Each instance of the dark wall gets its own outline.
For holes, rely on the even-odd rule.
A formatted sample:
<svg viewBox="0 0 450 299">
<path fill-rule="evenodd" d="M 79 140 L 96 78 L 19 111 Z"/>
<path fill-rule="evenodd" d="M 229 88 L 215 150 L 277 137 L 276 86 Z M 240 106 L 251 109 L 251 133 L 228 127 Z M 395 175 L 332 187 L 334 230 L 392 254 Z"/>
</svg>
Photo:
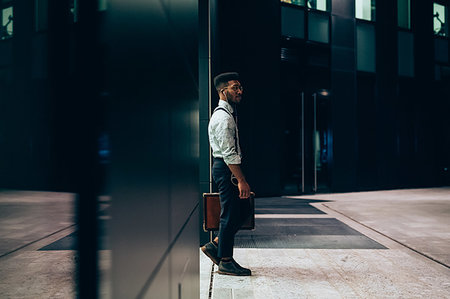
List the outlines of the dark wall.
<svg viewBox="0 0 450 299">
<path fill-rule="evenodd" d="M 331 166 L 331 191 L 341 191 L 354 190 L 356 186 L 356 173 L 358 157 L 357 146 L 357 133 L 356 86 L 355 32 L 354 9 L 354 0 L 348 1 L 332 1 L 331 23 L 331 45 L 332 49 L 331 70 L 332 124 L 332 134 L 333 150 Z"/>
<path fill-rule="evenodd" d="M 199 269 L 198 242 L 199 158 L 198 29 L 198 9 L 196 1 L 109 1 L 105 27 L 108 53 L 107 57 L 108 129 L 110 133 L 112 158 L 110 178 L 110 187 L 112 199 L 112 223 L 110 233 L 112 248 L 112 298 L 199 298 Z"/>
<path fill-rule="evenodd" d="M 450 151 L 448 143 L 449 135 L 447 119 L 444 111 L 448 111 L 448 87 L 448 77 L 439 79 L 435 77 L 435 55 L 433 29 L 433 1 L 412 1 L 411 15 L 412 33 L 414 37 L 413 49 L 414 53 L 414 77 L 398 76 L 398 33 L 396 3 L 390 1 L 377 3 L 376 11 L 377 19 L 375 23 L 376 33 L 376 73 L 368 73 L 358 72 L 357 77 L 358 140 L 358 165 L 357 190 L 374 190 L 413 187 L 424 187 L 448 185 L 448 155 L 442 153 Z"/>
<path fill-rule="evenodd" d="M 139 295 L 149 298 L 195 298 L 199 296 L 198 273 L 198 199 L 199 122 L 198 67 L 198 9 L 196 1 L 109 1 L 106 10 L 99 11 L 96 1 L 78 0 L 77 22 L 70 11 L 70 0 L 49 0 L 43 14 L 47 26 L 36 32 L 34 1 L 14 1 L 14 37 L 0 41 L 0 188 L 30 189 L 72 192 L 77 194 L 77 296 L 81 298 L 96 298 L 98 294 L 98 252 L 97 197 L 101 194 L 112 195 L 112 224 L 109 231 L 113 252 L 112 289 L 114 298 L 134 298 Z M 101 146 L 113 153 L 111 159 L 100 160 L 99 150 Z M 99 145 L 100 136 L 108 136 L 112 146 Z M 108 187 L 103 183 L 108 170 Z"/>
<path fill-rule="evenodd" d="M 217 13 L 214 17 L 217 24 L 213 32 L 212 75 L 228 71 L 238 71 L 241 76 L 241 82 L 244 87 L 244 94 L 242 102 L 239 108 L 239 121 L 240 139 L 243 155 L 243 170 L 252 189 L 258 196 L 268 196 L 280 194 L 280 157 L 281 145 L 280 98 L 280 6 L 279 1 L 275 0 L 259 2 L 256 14 L 254 3 L 246 1 L 231 0 L 218 2 Z M 212 92 L 212 110 L 217 106 L 218 98 L 217 92 Z"/>
<path fill-rule="evenodd" d="M 376 132 L 375 136 L 371 136 L 375 141 L 375 152 L 373 157 L 377 162 L 376 169 L 378 181 L 377 187 L 381 189 L 393 188 L 399 184 L 398 180 L 399 176 L 397 141 L 398 133 L 396 123 L 398 74 L 397 23 L 396 11 L 397 3 L 391 1 L 377 3 L 377 21 L 375 26 L 376 52 L 376 73 L 375 96 Z"/>
<path fill-rule="evenodd" d="M 0 90 L 1 99 L 0 137 L 0 187 L 6 188 L 63 191 L 76 193 L 77 225 L 78 231 L 76 276 L 78 297 L 95 298 L 97 291 L 97 198 L 99 191 L 100 176 L 97 149 L 97 139 L 102 120 L 101 106 L 98 95 L 101 87 L 98 25 L 99 13 L 96 6 L 89 1 L 79 0 L 79 18 L 76 26 L 69 15 L 69 1 L 49 0 L 46 9 L 48 27 L 38 33 L 35 26 L 34 1 L 14 1 L 14 34 L 12 38 L 0 42 L 1 69 Z"/>
<path fill-rule="evenodd" d="M 0 187 L 9 188 L 34 189 L 42 189 L 51 190 L 52 184 L 50 177 L 51 170 L 49 166 L 50 156 L 48 101 L 47 93 L 48 89 L 48 81 L 46 76 L 47 62 L 45 55 L 47 48 L 46 41 L 35 35 L 33 24 L 33 10 L 30 1 L 14 2 L 14 36 L 9 39 L 0 41 L 0 157 Z"/>
<path fill-rule="evenodd" d="M 411 104 L 414 108 L 412 115 L 414 119 L 414 158 L 412 162 L 415 166 L 414 177 L 414 185 L 425 186 L 439 185 L 440 175 L 435 166 L 438 162 L 439 157 L 435 155 L 435 145 L 446 139 L 438 133 L 441 129 L 438 117 L 440 115 L 439 108 L 444 101 L 445 95 L 435 88 L 435 83 L 434 66 L 435 62 L 434 47 L 434 37 L 430 32 L 429 28 L 433 28 L 433 1 L 427 0 L 425 1 L 413 1 L 412 10 L 413 31 L 415 36 L 414 43 L 415 58 L 414 62 L 415 66 L 414 95 L 413 100 Z"/>
</svg>

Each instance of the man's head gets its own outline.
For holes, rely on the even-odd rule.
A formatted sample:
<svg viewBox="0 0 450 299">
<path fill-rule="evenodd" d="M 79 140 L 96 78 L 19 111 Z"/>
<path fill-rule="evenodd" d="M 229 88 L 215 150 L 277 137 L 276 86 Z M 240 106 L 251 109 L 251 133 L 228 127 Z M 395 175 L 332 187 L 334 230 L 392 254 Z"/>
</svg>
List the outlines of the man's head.
<svg viewBox="0 0 450 299">
<path fill-rule="evenodd" d="M 221 100 L 224 100 L 230 103 L 240 103 L 242 97 L 243 89 L 239 81 L 239 74 L 235 72 L 229 72 L 227 73 L 222 73 L 218 75 L 214 78 L 214 84 L 217 91 Z"/>
</svg>

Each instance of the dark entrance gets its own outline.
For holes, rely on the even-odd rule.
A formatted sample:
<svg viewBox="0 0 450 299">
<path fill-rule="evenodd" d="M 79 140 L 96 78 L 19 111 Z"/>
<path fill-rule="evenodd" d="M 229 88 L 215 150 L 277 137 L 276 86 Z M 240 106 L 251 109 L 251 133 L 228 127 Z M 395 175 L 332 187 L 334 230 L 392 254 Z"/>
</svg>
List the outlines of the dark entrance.
<svg viewBox="0 0 450 299">
<path fill-rule="evenodd" d="M 304 194 L 329 192 L 330 180 L 330 166 L 332 159 L 331 104 L 331 96 L 329 90 L 329 68 L 309 63 L 308 54 L 301 50 L 312 45 L 306 45 L 291 49 L 282 48 L 281 77 L 281 105 L 283 129 L 282 183 L 282 195 Z"/>
</svg>

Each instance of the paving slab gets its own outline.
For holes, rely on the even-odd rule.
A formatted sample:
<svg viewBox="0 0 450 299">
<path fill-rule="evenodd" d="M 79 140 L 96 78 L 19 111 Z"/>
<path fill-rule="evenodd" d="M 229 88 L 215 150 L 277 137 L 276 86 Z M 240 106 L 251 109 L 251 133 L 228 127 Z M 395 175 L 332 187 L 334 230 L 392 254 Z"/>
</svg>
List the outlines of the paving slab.
<svg viewBox="0 0 450 299">
<path fill-rule="evenodd" d="M 50 192 L 22 191 L 0 191 L 0 256 L 7 254 L 41 238 L 44 238 L 58 231 L 69 227 L 74 224 L 74 209 L 75 195 L 70 193 Z"/>
<path fill-rule="evenodd" d="M 450 267 L 450 187 L 443 188 L 413 189 L 331 194 L 322 194 L 310 196 L 299 196 L 294 198 L 307 199 L 327 200 L 328 202 L 312 204 L 318 208 L 327 207 L 341 214 L 366 226 L 446 265 Z"/>
<path fill-rule="evenodd" d="M 330 248 L 235 248 L 235 259 L 242 265 L 251 269 L 254 274 L 250 277 L 236 277 L 217 274 L 217 266 L 212 274 L 212 298 L 218 299 L 227 298 L 405 298 L 450 298 L 450 270 L 446 262 L 450 253 L 450 216 L 449 212 L 450 198 L 450 188 L 402 190 L 302 196 L 295 198 L 311 200 L 310 204 L 333 218 L 347 225 L 366 237 L 382 245 L 386 249 Z M 264 218 L 305 219 L 314 219 L 309 215 L 296 215 L 292 218 L 288 214 L 264 215 Z M 271 199 L 276 202 L 280 199 Z M 314 236 L 304 235 L 309 238 Z M 202 293 L 203 298 L 208 298 Z"/>
</svg>

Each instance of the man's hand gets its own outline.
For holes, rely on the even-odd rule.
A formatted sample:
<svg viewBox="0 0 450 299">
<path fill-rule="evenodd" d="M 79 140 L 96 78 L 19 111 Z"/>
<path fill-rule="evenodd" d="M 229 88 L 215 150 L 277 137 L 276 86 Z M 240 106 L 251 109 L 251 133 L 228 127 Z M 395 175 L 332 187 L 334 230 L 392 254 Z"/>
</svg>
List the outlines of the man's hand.
<svg viewBox="0 0 450 299">
<path fill-rule="evenodd" d="M 250 197 L 250 187 L 248 183 L 244 180 L 242 181 L 238 181 L 239 196 L 241 199 L 245 199 L 249 197 Z"/>
<path fill-rule="evenodd" d="M 244 175 L 243 174 L 239 164 L 229 164 L 228 166 L 232 173 L 238 181 L 239 196 L 242 200 L 243 199 L 250 197 L 250 187 L 246 180 Z"/>
</svg>

